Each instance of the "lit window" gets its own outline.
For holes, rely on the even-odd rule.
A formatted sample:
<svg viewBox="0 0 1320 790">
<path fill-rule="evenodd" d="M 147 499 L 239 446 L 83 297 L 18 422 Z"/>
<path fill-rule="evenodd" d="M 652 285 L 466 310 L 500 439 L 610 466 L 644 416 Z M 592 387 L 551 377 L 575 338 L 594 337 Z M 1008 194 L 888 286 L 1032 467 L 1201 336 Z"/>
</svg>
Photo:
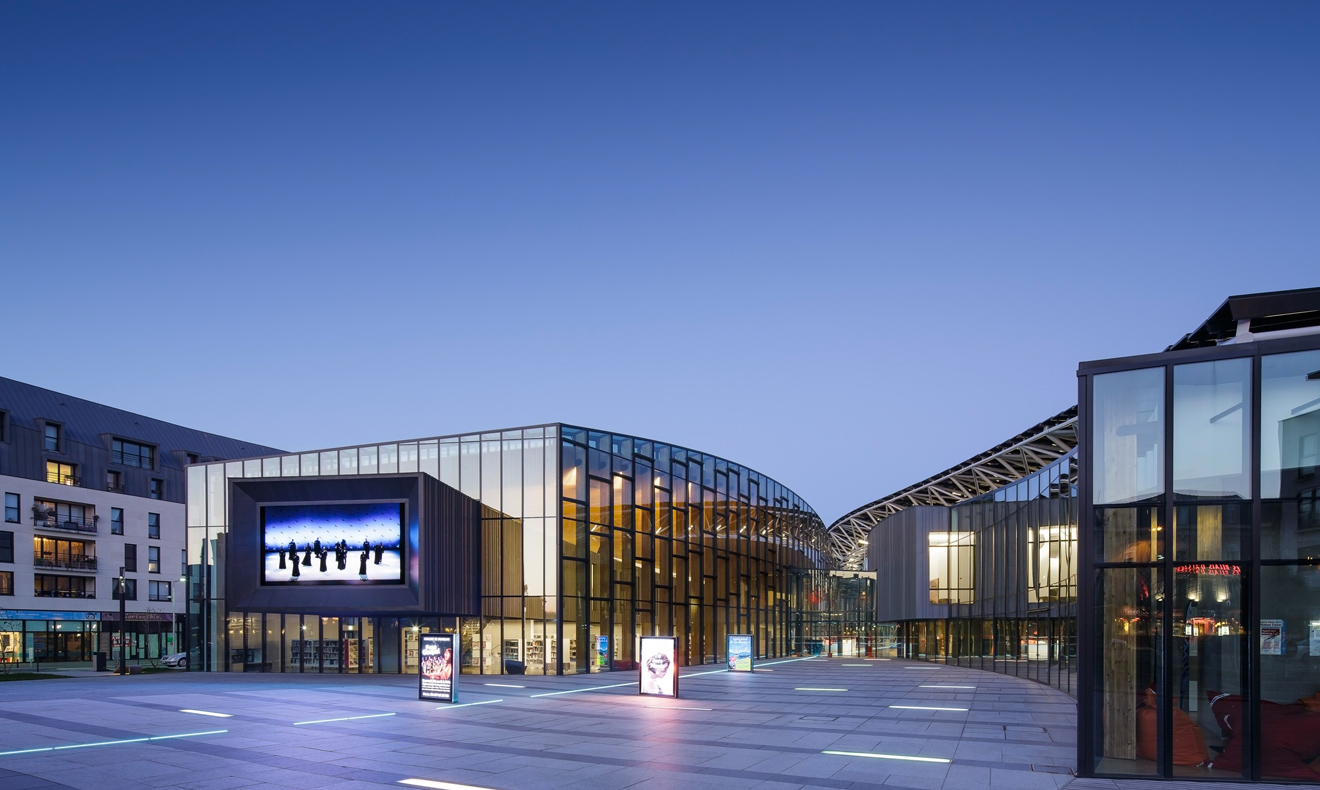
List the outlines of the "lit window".
<svg viewBox="0 0 1320 790">
<path fill-rule="evenodd" d="M 62 463 L 54 461 L 46 461 L 47 473 L 46 478 L 48 482 L 64 485 L 76 486 L 80 485 L 80 481 L 75 475 L 75 466 L 71 464 Z"/>
<path fill-rule="evenodd" d="M 974 598 L 973 575 L 975 536 L 973 532 L 932 532 L 928 534 L 930 602 L 934 604 L 971 604 Z"/>
</svg>

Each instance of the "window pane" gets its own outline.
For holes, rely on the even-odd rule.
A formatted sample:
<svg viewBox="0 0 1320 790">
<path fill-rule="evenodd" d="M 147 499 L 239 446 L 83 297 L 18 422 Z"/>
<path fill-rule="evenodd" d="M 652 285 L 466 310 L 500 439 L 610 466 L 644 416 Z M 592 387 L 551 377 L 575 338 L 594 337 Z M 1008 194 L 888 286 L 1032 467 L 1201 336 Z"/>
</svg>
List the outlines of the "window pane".
<svg viewBox="0 0 1320 790">
<path fill-rule="evenodd" d="M 320 474 L 319 467 L 319 455 L 316 453 L 307 453 L 301 455 L 301 459 L 300 472 L 302 476 L 316 476 Z"/>
<path fill-rule="evenodd" d="M 1259 651 L 1261 694 L 1261 766 L 1263 779 L 1306 778 L 1313 782 L 1320 781 L 1320 776 L 1310 771 L 1306 749 L 1315 738 L 1315 727 L 1311 724 L 1317 691 L 1320 687 L 1320 589 L 1320 568 L 1313 566 L 1274 566 L 1261 568 L 1261 618 L 1259 639 L 1253 640 L 1252 648 Z M 1226 749 L 1225 757 L 1233 757 Z"/>
<path fill-rule="evenodd" d="M 358 448 L 359 473 L 364 474 L 377 474 L 377 449 L 375 446 Z"/>
<path fill-rule="evenodd" d="M 1159 741 L 1152 730 L 1158 723 L 1158 707 L 1148 704 L 1157 702 L 1157 674 L 1159 646 L 1159 622 L 1153 602 L 1161 591 L 1156 588 L 1158 570 L 1150 568 L 1111 568 L 1097 570 L 1095 661 L 1094 669 L 1097 698 L 1094 727 L 1097 734 L 1095 748 L 1097 773 L 1156 774 L 1157 754 L 1150 745 Z"/>
<path fill-rule="evenodd" d="M 379 472 L 382 474 L 390 474 L 398 472 L 398 446 L 391 444 L 379 446 Z"/>
<path fill-rule="evenodd" d="M 1163 413 L 1164 369 L 1152 369 L 1098 375 L 1093 378 L 1093 500 L 1095 504 L 1126 503 L 1152 498 L 1163 493 Z"/>
<path fill-rule="evenodd" d="M 1113 562 L 1145 563 L 1164 559 L 1162 508 L 1155 506 L 1126 508 L 1097 508 L 1095 522 L 1095 542 L 1098 561 Z"/>
<path fill-rule="evenodd" d="M 1210 777 L 1236 778 L 1242 776 L 1241 747 L 1248 737 L 1238 737 L 1242 706 L 1243 644 L 1246 633 L 1242 625 L 1242 571 L 1237 564 L 1194 563 L 1177 567 L 1173 619 L 1174 654 L 1182 659 L 1175 664 L 1176 685 L 1173 689 L 1174 776 L 1206 778 L 1207 770 L 1198 764 L 1214 759 Z"/>
<path fill-rule="evenodd" d="M 1261 542 L 1261 559 L 1320 559 L 1320 502 L 1312 491 L 1311 496 L 1262 503 Z"/>
<path fill-rule="evenodd" d="M 1174 370 L 1173 466 L 1175 495 L 1180 498 L 1250 498 L 1250 413 L 1251 360 L 1246 358 L 1176 366 Z"/>
<path fill-rule="evenodd" d="M 1261 496 L 1265 498 L 1291 498 L 1308 493 L 1313 499 L 1318 484 L 1316 474 L 1320 461 L 1320 350 L 1268 356 L 1262 359 L 1261 404 Z"/>
<path fill-rule="evenodd" d="M 356 448 L 339 451 L 339 474 L 344 475 L 354 475 L 358 473 L 358 452 Z"/>
<path fill-rule="evenodd" d="M 1244 556 L 1243 546 L 1250 521 L 1249 505 L 1237 505 L 1178 506 L 1175 510 L 1174 536 L 1175 544 L 1175 560 L 1188 561 L 1242 560 Z"/>
<path fill-rule="evenodd" d="M 320 474 L 332 476 L 338 474 L 338 454 L 336 451 L 320 452 L 319 470 Z"/>
</svg>

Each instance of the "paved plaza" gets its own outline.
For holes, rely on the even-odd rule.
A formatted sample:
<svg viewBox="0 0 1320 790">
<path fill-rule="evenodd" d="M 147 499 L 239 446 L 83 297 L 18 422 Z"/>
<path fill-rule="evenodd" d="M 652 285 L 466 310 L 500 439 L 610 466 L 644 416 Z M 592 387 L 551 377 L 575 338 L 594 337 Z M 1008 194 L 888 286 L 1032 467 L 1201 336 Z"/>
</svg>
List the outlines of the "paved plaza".
<svg viewBox="0 0 1320 790">
<path fill-rule="evenodd" d="M 446 783 L 501 790 L 653 788 L 849 788 L 1013 788 L 1017 790 L 1054 790 L 1073 781 L 1076 703 L 1068 696 L 1037 683 L 975 670 L 898 660 L 818 658 L 764 662 L 755 674 L 736 674 L 697 666 L 683 672 L 678 701 L 637 696 L 631 672 L 563 677 L 462 677 L 459 706 L 418 701 L 413 677 L 181 673 L 0 683 L 0 790 L 158 788 L 201 790 L 288 788 L 358 789 L 416 786 L 444 787 Z M 1091 783 L 1086 788 L 1114 787 L 1114 782 Z"/>
</svg>

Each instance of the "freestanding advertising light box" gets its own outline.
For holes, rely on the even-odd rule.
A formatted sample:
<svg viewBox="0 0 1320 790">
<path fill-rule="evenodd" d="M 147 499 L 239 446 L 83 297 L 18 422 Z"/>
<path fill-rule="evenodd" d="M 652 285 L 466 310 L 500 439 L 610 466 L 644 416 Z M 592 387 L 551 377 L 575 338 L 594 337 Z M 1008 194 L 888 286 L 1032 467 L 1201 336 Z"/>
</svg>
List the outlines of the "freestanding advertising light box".
<svg viewBox="0 0 1320 790">
<path fill-rule="evenodd" d="M 456 683 L 458 673 L 455 666 L 455 634 L 419 634 L 419 699 L 452 703 L 457 701 L 457 692 Z"/>
<path fill-rule="evenodd" d="M 639 695 L 678 698 L 678 641 L 676 637 L 644 636 L 640 638 L 639 661 Z"/>
<path fill-rule="evenodd" d="M 728 634 L 727 639 L 727 652 L 728 672 L 754 672 L 754 636 L 749 634 Z"/>
</svg>

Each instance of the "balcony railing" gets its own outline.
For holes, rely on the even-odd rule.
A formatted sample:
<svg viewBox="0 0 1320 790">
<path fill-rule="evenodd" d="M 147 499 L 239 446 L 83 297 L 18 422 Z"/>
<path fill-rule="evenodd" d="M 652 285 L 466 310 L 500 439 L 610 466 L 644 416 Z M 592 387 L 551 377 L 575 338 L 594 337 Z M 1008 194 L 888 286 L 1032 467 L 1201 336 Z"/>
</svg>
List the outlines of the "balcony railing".
<svg viewBox="0 0 1320 790">
<path fill-rule="evenodd" d="M 77 570 L 88 570 L 93 571 L 97 569 L 97 558 L 92 556 L 78 555 L 73 555 L 68 557 L 50 557 L 38 556 L 34 558 L 34 566 L 38 567 Z"/>
<path fill-rule="evenodd" d="M 73 598 L 84 599 L 95 599 L 95 592 L 75 590 L 48 590 L 38 589 L 33 592 L 35 597 Z"/>
<path fill-rule="evenodd" d="M 124 489 L 123 481 L 107 481 L 106 486 L 106 490 L 110 492 L 122 493 Z"/>
<path fill-rule="evenodd" d="M 50 513 L 33 513 L 33 525 L 38 528 L 83 533 L 96 533 L 99 516 L 60 516 Z"/>
<path fill-rule="evenodd" d="M 82 486 L 82 478 L 56 472 L 46 471 L 46 483 L 54 483 L 64 486 Z"/>
</svg>

